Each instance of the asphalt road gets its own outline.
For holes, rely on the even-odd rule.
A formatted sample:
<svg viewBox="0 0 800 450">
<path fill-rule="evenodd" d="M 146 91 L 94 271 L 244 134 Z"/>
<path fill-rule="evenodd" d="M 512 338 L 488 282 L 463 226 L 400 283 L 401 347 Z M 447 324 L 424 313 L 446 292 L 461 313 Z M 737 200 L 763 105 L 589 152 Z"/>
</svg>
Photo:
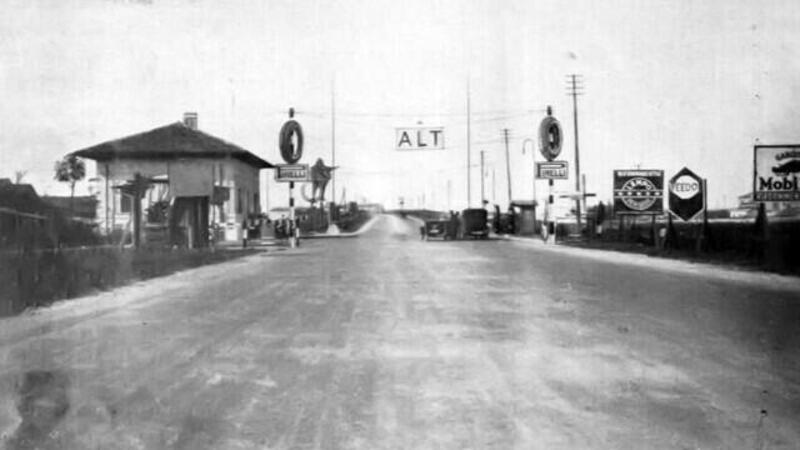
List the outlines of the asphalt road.
<svg viewBox="0 0 800 450">
<path fill-rule="evenodd" d="M 304 241 L 297 250 L 273 251 L 214 266 L 205 267 L 68 302 L 19 317 L 0 319 L 0 440 L 6 448 L 85 449 L 685 449 L 703 448 L 772 449 L 800 447 L 800 284 L 787 279 L 704 269 L 699 267 L 504 241 L 420 242 L 415 223 L 387 216 L 359 238 Z"/>
</svg>

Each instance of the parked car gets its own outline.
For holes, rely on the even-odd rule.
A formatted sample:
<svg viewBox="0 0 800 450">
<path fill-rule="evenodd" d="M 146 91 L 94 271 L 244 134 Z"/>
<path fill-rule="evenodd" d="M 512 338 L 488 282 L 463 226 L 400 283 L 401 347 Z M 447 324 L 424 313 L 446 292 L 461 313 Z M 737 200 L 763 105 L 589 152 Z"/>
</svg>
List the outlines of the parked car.
<svg viewBox="0 0 800 450">
<path fill-rule="evenodd" d="M 433 238 L 441 238 L 446 240 L 448 238 L 447 231 L 448 221 L 444 220 L 429 220 L 424 223 L 425 229 L 425 236 L 426 240 Z"/>
<path fill-rule="evenodd" d="M 462 211 L 462 233 L 465 238 L 469 237 L 476 238 L 485 239 L 489 236 L 488 214 L 486 210 L 481 208 L 471 208 Z"/>
</svg>

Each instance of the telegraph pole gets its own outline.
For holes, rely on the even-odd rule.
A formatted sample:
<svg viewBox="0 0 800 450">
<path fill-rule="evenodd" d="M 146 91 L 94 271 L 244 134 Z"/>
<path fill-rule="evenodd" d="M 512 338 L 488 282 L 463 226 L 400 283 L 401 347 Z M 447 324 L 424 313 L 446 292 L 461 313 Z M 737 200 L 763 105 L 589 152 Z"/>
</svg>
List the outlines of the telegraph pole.
<svg viewBox="0 0 800 450">
<path fill-rule="evenodd" d="M 481 190 L 481 204 L 482 206 L 485 199 L 484 180 L 485 176 L 484 167 L 484 157 L 485 151 L 481 149 L 480 154 L 480 162 L 481 184 L 480 182 Z"/>
<path fill-rule="evenodd" d="M 467 80 L 467 161 L 466 165 L 467 173 L 467 208 L 471 207 L 471 127 L 471 115 L 470 84 L 469 77 Z"/>
<path fill-rule="evenodd" d="M 332 161 L 331 166 L 336 167 L 335 138 L 335 78 L 331 83 L 331 159 Z M 331 181 L 332 193 L 331 197 L 335 203 L 336 200 L 336 180 L 335 171 L 331 171 Z M 328 218 L 330 224 L 331 215 L 330 210 Z M 324 203 L 322 206 L 324 212 Z"/>
<path fill-rule="evenodd" d="M 583 85 L 582 76 L 577 74 L 570 74 L 567 78 L 568 95 L 572 96 L 573 104 L 573 114 L 575 157 L 575 165 L 576 175 L 575 179 L 576 185 L 576 193 L 581 194 L 581 178 L 579 152 L 578 123 L 577 100 L 577 96 L 582 95 Z M 579 235 L 581 232 L 581 196 L 576 196 L 576 215 Z"/>
<path fill-rule="evenodd" d="M 508 201 L 510 206 L 512 201 L 511 180 L 510 164 L 509 147 L 509 129 L 504 127 L 503 131 L 505 146 L 506 163 L 508 187 Z"/>
</svg>

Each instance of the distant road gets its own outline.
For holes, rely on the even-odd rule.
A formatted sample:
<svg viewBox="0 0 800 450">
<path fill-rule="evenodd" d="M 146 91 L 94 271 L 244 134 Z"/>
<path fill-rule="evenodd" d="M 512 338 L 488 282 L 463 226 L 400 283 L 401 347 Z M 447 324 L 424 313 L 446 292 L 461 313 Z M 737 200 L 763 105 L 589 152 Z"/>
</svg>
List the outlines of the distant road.
<svg viewBox="0 0 800 450">
<path fill-rule="evenodd" d="M 417 223 L 384 215 L 370 231 L 355 239 L 304 240 L 297 250 L 274 251 L 188 271 L 55 306 L 32 314 L 0 320 L 0 433 L 6 448 L 94 449 L 581 449 L 797 448 L 800 432 L 800 286 L 770 282 L 771 278 L 697 273 L 684 263 L 654 264 L 575 249 L 562 250 L 502 240 L 421 242 Z"/>
</svg>

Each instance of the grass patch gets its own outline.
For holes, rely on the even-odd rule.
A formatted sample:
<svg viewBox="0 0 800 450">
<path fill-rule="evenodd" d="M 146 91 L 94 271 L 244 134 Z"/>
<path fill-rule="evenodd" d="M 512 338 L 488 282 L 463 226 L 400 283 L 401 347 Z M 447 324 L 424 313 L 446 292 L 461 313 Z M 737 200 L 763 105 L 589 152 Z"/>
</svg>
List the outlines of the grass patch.
<svg viewBox="0 0 800 450">
<path fill-rule="evenodd" d="M 115 247 L 89 247 L 75 249 L 45 250 L 26 252 L 11 252 L 0 254 L 0 286 L 0 316 L 14 315 L 30 307 L 45 306 L 59 300 L 72 298 L 99 290 L 105 290 L 132 282 L 166 275 L 184 269 L 222 262 L 254 253 L 255 250 L 222 251 L 156 248 L 122 249 Z"/>
</svg>

